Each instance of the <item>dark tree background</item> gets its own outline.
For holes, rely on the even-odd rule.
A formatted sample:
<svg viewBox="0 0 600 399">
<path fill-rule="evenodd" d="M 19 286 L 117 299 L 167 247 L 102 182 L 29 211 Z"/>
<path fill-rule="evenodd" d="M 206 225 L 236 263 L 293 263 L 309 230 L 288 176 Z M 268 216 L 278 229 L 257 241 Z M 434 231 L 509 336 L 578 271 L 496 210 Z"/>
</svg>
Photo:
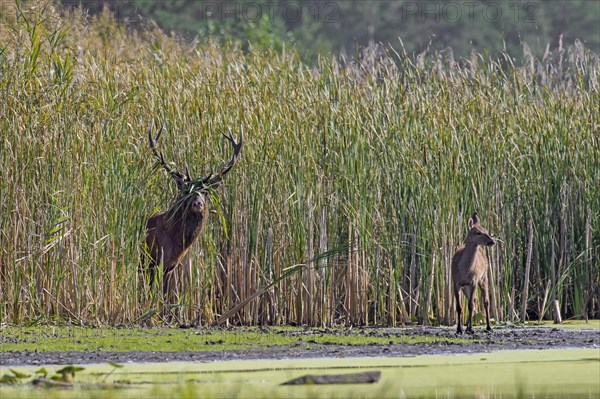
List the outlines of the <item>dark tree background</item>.
<svg viewBox="0 0 600 399">
<path fill-rule="evenodd" d="M 595 0 L 495 1 L 484 0 L 474 1 L 423 0 L 419 1 L 377 0 L 163 0 L 62 0 L 63 4 L 70 6 L 82 5 L 91 14 L 97 14 L 107 5 L 119 19 L 134 23 L 143 19 L 152 19 L 165 30 L 173 31 L 196 40 L 236 40 L 247 46 L 280 48 L 286 45 L 293 45 L 303 54 L 310 55 L 341 52 L 351 55 L 361 47 L 373 42 L 391 46 L 397 50 L 405 49 L 409 53 L 452 48 L 455 57 L 467 57 L 472 50 L 494 54 L 505 51 L 517 58 L 523 54 L 521 42 L 525 41 L 536 56 L 543 55 L 547 44 L 552 48 L 557 47 L 562 34 L 564 46 L 573 44 L 576 39 L 595 52 L 600 51 L 600 2 Z"/>
</svg>

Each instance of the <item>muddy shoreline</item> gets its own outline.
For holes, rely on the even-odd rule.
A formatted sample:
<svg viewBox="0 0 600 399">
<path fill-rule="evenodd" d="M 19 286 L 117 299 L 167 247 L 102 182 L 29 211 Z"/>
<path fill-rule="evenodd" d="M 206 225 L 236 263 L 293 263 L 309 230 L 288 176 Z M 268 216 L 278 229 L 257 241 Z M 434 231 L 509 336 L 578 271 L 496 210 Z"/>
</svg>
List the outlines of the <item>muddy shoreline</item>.
<svg viewBox="0 0 600 399">
<path fill-rule="evenodd" d="M 310 340 L 311 336 L 350 334 L 356 334 L 358 330 L 310 330 L 292 333 L 299 336 L 299 341 L 291 345 L 266 346 L 242 350 L 157 352 L 146 352 L 142 351 L 128 352 L 93 351 L 83 352 L 0 351 L 0 366 L 37 365 L 57 365 L 103 363 L 110 361 L 119 363 L 138 362 L 206 362 L 236 360 L 279 359 L 372 357 L 406 357 L 422 355 L 449 355 L 453 354 L 487 352 L 501 350 L 579 348 L 600 349 L 600 329 L 594 329 L 536 328 L 529 327 L 525 328 L 505 327 L 497 328 L 490 334 L 478 328 L 474 335 L 465 336 L 470 342 L 460 344 L 450 341 L 457 336 L 446 328 L 415 328 L 381 329 L 373 330 L 363 329 L 357 333 L 384 336 L 404 335 L 409 336 L 433 336 L 436 342 L 429 344 L 380 344 L 358 345 L 320 344 Z"/>
</svg>

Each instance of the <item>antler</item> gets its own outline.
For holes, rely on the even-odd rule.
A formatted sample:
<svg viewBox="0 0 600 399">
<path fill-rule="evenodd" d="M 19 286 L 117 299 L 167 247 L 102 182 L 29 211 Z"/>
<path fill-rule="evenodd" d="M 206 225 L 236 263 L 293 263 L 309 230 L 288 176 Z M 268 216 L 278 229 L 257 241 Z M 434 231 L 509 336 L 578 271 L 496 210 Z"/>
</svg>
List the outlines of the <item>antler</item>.
<svg viewBox="0 0 600 399">
<path fill-rule="evenodd" d="M 188 182 L 190 180 L 189 172 L 186 167 L 186 175 L 172 169 L 165 160 L 163 153 L 161 151 L 157 150 L 156 145 L 162 133 L 164 126 L 162 126 L 156 136 L 157 137 L 152 136 L 153 125 L 151 125 L 148 133 L 149 141 L 149 145 L 155 157 L 158 161 L 161 166 L 167 171 L 176 182 L 178 186 L 182 184 L 187 178 Z"/>
<path fill-rule="evenodd" d="M 213 176 L 212 173 L 203 179 L 203 183 L 211 187 L 218 187 L 221 183 L 223 178 L 233 167 L 237 161 L 243 145 L 243 134 L 240 135 L 240 139 L 239 143 L 236 142 L 231 133 L 228 134 L 222 133 L 225 138 L 231 143 L 234 151 L 231 159 L 227 165 L 217 174 Z"/>
</svg>

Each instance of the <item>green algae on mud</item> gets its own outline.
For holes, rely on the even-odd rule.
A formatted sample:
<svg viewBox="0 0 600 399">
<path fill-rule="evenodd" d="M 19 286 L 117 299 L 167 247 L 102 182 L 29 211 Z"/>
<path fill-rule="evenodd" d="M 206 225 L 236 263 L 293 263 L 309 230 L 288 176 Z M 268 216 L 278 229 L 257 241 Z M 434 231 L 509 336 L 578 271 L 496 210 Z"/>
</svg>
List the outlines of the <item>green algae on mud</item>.
<svg viewBox="0 0 600 399">
<path fill-rule="evenodd" d="M 64 326 L 58 327 L 5 327 L 0 330 L 0 352 L 34 350 L 45 352 L 56 351 L 92 351 L 99 350 L 115 352 L 142 351 L 181 351 L 236 350 L 252 348 L 268 348 L 301 343 L 312 344 L 361 345 L 384 344 L 409 344 L 447 342 L 459 344 L 473 342 L 473 339 L 454 337 L 450 335 L 442 337 L 429 335 L 404 335 L 400 332 L 395 334 L 387 333 L 385 329 L 355 329 L 352 333 L 347 330 L 325 330 L 313 329 L 309 335 L 304 328 L 281 327 L 263 328 L 234 328 L 230 329 L 214 328 L 184 329 L 160 328 L 109 328 L 105 329 Z"/>
<path fill-rule="evenodd" d="M 563 397 L 598 397 L 600 393 L 600 349 L 550 349 L 546 350 L 526 350 L 463 354 L 450 356 L 428 355 L 409 358 L 367 358 L 235 361 L 204 363 L 168 363 L 128 364 L 116 371 L 110 364 L 88 365 L 78 374 L 76 383 L 88 387 L 83 390 L 77 386 L 68 390 L 53 390 L 33 389 L 28 386 L 0 386 L 2 398 L 75 398 L 84 397 L 107 398 L 145 397 L 222 398 L 260 398 L 283 397 L 287 398 L 422 397 L 483 397 L 487 398 L 518 397 L 554 398 Z M 306 374 L 337 374 L 380 369 L 382 375 L 380 383 L 361 385 L 280 386 L 284 381 Z M 98 389 L 92 384 L 99 382 L 119 383 L 128 388 L 112 389 Z M 32 374 L 36 367 L 15 367 L 18 371 Z M 0 373 L 5 374 L 9 369 L 0 367 Z"/>
<path fill-rule="evenodd" d="M 571 320 L 563 320 L 562 324 L 555 324 L 551 321 L 546 320 L 539 322 L 532 321 L 527 323 L 528 325 L 533 326 L 542 326 L 556 328 L 562 328 L 580 330 L 584 330 L 591 329 L 596 330 L 600 333 L 600 319 L 582 320 L 576 319 Z"/>
<path fill-rule="evenodd" d="M 413 332 L 419 328 L 401 328 L 309 329 L 294 327 L 282 327 L 256 328 L 248 327 L 226 328 L 193 328 L 186 329 L 164 328 L 89 328 L 69 326 L 41 326 L 29 327 L 5 326 L 0 329 L 0 352 L 34 350 L 42 352 L 81 351 L 106 351 L 115 352 L 148 351 L 158 352 L 240 350 L 252 348 L 275 348 L 282 346 L 303 344 L 307 346 L 320 344 L 339 345 L 352 345 L 431 344 L 439 343 L 458 344 L 470 344 L 480 341 L 477 337 L 459 337 L 454 334 L 454 327 L 436 327 L 441 334 L 427 334 L 424 328 L 422 334 Z M 580 321 L 565 321 L 562 325 L 555 325 L 548 322 L 532 322 L 521 325 L 517 329 L 538 328 L 548 330 L 556 328 L 570 330 L 595 330 L 600 332 L 600 320 Z"/>
</svg>

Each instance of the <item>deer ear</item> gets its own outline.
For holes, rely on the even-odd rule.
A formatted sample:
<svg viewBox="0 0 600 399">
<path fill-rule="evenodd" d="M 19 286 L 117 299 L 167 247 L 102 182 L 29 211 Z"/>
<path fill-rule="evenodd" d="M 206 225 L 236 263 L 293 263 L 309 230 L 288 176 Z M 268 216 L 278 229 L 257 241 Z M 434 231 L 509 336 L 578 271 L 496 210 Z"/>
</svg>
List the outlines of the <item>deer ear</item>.
<svg viewBox="0 0 600 399">
<path fill-rule="evenodd" d="M 478 215 L 477 212 L 474 212 L 472 217 L 473 223 L 473 224 L 477 224 L 480 223 L 480 220 Z"/>
<path fill-rule="evenodd" d="M 184 179 L 183 179 L 175 174 L 172 174 L 172 177 L 176 184 L 178 189 L 179 190 L 181 191 L 184 187 Z"/>
<path fill-rule="evenodd" d="M 474 222 L 473 224 L 473 219 L 471 218 L 469 218 L 468 223 L 468 229 L 471 230 L 473 226 Z"/>
</svg>

